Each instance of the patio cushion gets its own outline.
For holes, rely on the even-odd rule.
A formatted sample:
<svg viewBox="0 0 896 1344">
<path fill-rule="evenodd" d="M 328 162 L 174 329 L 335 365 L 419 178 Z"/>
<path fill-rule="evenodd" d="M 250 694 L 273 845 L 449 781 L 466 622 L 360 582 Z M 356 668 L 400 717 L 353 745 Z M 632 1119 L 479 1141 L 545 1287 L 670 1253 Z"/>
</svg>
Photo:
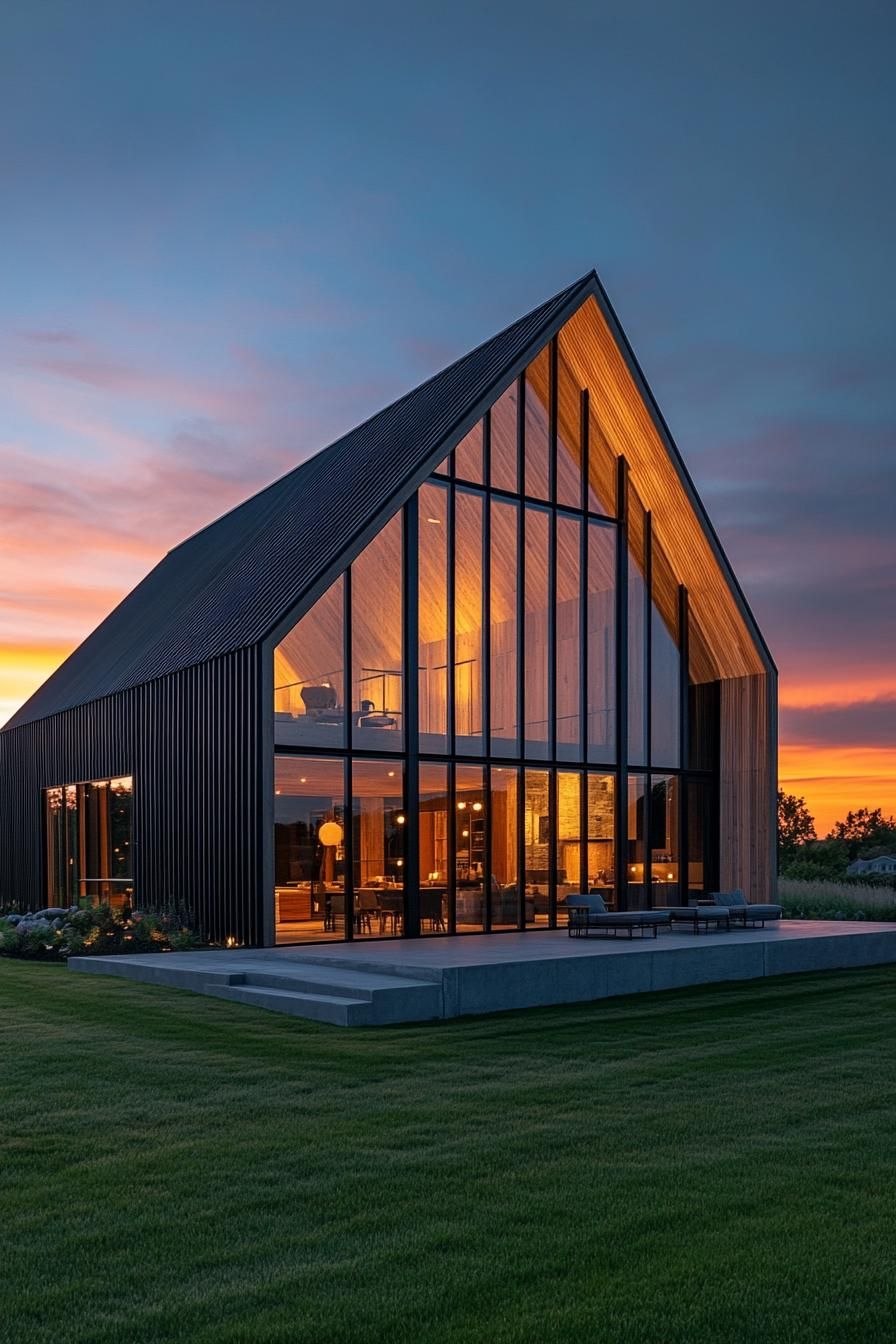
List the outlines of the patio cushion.
<svg viewBox="0 0 896 1344">
<path fill-rule="evenodd" d="M 650 910 L 648 911 L 611 912 L 598 916 L 594 922 L 600 925 L 610 925 L 617 924 L 621 926 L 638 925 L 652 926 L 669 922 L 670 916 L 668 910 Z"/>
<path fill-rule="evenodd" d="M 607 908 L 602 896 L 596 892 L 587 894 L 577 893 L 566 896 L 564 904 L 568 907 L 574 906 L 587 908 L 590 916 L 607 914 Z"/>
<path fill-rule="evenodd" d="M 768 903 L 765 904 L 759 903 L 747 904 L 733 912 L 748 918 L 773 918 L 780 917 L 782 913 L 782 908 L 780 905 Z"/>
<path fill-rule="evenodd" d="M 687 906 L 685 907 L 671 907 L 669 911 L 670 915 L 676 917 L 693 919 L 695 915 L 702 919 L 713 919 L 717 920 L 730 917 L 731 912 L 727 906 Z"/>
<path fill-rule="evenodd" d="M 748 905 L 743 890 L 736 889 L 728 892 L 710 892 L 709 895 L 717 906 L 724 906 L 730 908 L 739 908 Z"/>
</svg>

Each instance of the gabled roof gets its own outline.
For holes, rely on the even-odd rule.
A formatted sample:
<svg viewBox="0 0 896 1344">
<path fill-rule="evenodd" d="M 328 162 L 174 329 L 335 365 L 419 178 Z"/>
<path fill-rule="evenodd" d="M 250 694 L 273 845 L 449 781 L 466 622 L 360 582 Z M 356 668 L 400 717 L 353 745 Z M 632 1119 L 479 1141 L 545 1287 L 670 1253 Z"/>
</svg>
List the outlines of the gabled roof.
<svg viewBox="0 0 896 1344">
<path fill-rule="evenodd" d="M 465 430 L 490 396 L 598 285 L 591 272 L 268 487 L 173 549 L 46 681 L 5 725 L 5 731 L 262 641 L 315 583 L 392 502 L 399 503 L 411 477 L 427 475 Z"/>
</svg>

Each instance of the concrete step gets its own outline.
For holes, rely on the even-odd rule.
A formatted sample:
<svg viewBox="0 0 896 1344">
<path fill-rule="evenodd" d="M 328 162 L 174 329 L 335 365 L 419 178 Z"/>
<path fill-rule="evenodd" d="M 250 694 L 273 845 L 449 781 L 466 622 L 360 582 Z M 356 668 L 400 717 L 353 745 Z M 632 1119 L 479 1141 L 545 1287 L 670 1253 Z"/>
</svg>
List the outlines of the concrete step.
<svg viewBox="0 0 896 1344">
<path fill-rule="evenodd" d="M 207 985 L 204 991 L 208 996 L 251 1005 L 271 1011 L 340 1026 L 359 1026 L 372 1024 L 372 1006 L 369 1001 L 348 998 L 331 994 L 306 993 L 253 985 L 225 985 L 215 982 Z"/>
<path fill-rule="evenodd" d="M 371 1020 L 379 1024 L 441 1017 L 441 987 L 430 981 L 422 981 L 386 974 L 294 963 L 279 970 L 248 968 L 244 971 L 223 976 L 219 973 L 209 977 L 208 983 L 276 989 L 292 993 L 333 995 L 337 997 L 366 1002 L 372 1006 Z"/>
</svg>

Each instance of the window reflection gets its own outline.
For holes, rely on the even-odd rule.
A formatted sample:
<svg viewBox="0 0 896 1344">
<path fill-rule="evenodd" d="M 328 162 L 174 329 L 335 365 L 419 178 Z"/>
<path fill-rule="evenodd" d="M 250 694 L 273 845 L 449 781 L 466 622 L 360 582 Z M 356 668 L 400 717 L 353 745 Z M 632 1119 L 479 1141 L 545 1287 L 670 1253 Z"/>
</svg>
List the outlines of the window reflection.
<svg viewBox="0 0 896 1344">
<path fill-rule="evenodd" d="M 484 480 L 483 471 L 483 440 L 484 436 L 483 421 L 479 421 L 460 442 L 455 450 L 455 474 L 457 479 L 482 485 Z"/>
<path fill-rule="evenodd" d="M 353 801 L 352 812 L 354 908 L 354 929 L 356 937 L 397 935 L 403 931 L 406 840 L 408 820 L 403 798 L 403 771 L 398 762 L 363 760 L 355 758 L 351 770 Z"/>
<path fill-rule="evenodd" d="M 518 846 L 518 770 L 506 767 L 494 767 L 491 773 L 491 788 L 488 820 L 491 828 L 492 871 L 491 882 L 491 928 L 516 928 L 519 924 Z"/>
<path fill-rule="evenodd" d="M 564 327 L 558 338 L 557 439 L 557 503 L 580 510 L 582 506 L 582 457 L 581 440 L 582 418 L 582 387 L 571 363 L 568 336 Z"/>
<path fill-rule="evenodd" d="M 581 569 L 581 520 L 558 512 L 557 519 L 556 607 L 555 613 L 556 635 L 556 755 L 559 760 L 578 760 L 582 757 L 580 692 L 581 684 L 581 620 L 582 604 Z"/>
<path fill-rule="evenodd" d="M 447 933 L 449 925 L 449 842 L 448 825 L 451 812 L 448 784 L 448 766 L 442 763 L 421 763 L 419 770 L 419 855 L 420 925 L 421 935 Z"/>
<path fill-rule="evenodd" d="M 653 905 L 661 907 L 680 904 L 680 867 L 679 836 L 680 782 L 677 776 L 651 776 L 650 817 L 650 839 Z"/>
<path fill-rule="evenodd" d="M 525 494 L 538 499 L 550 500 L 550 462 L 549 457 L 550 423 L 549 411 L 550 401 L 550 348 L 545 346 L 525 371 L 524 457 L 525 467 Z"/>
<path fill-rule="evenodd" d="M 587 834 L 588 838 L 587 867 L 588 890 L 601 894 L 608 908 L 617 908 L 615 852 L 615 776 L 590 773 L 587 779 Z"/>
<path fill-rule="evenodd" d="M 491 535 L 490 650 L 491 752 L 497 756 L 515 756 L 519 754 L 518 705 L 519 695 L 519 677 L 517 655 L 517 629 L 518 577 L 517 538 L 519 505 L 494 498 L 491 507 Z"/>
<path fill-rule="evenodd" d="M 343 760 L 323 757 L 276 756 L 275 763 L 274 835 L 275 927 L 277 942 L 343 938 L 345 934 L 345 801 Z"/>
<path fill-rule="evenodd" d="M 651 667 L 651 764 L 675 768 L 680 764 L 680 719 L 681 711 L 679 601 L 679 587 L 665 554 L 654 538 L 652 544 Z"/>
<path fill-rule="evenodd" d="M 525 770 L 524 816 L 525 894 L 525 919 L 527 925 L 546 925 L 549 920 L 551 807 L 550 802 L 549 773 L 545 770 Z"/>
<path fill-rule="evenodd" d="M 490 451 L 491 483 L 494 488 L 516 493 L 518 488 L 518 385 L 516 379 L 490 409 Z"/>
<path fill-rule="evenodd" d="M 558 906 L 568 895 L 582 893 L 582 879 L 581 776 L 578 772 L 558 771 L 557 776 L 557 864 L 556 869 Z"/>
<path fill-rule="evenodd" d="M 455 806 L 455 856 L 456 876 L 455 889 L 456 923 L 458 930 L 467 931 L 484 928 L 483 898 L 485 874 L 485 835 L 486 817 L 484 771 L 480 766 L 457 765 L 456 769 Z"/>
<path fill-rule="evenodd" d="M 595 762 L 613 762 L 616 757 L 616 556 L 617 537 L 615 525 L 589 522 L 588 527 L 589 538 L 587 592 L 587 686 L 588 759 Z"/>
<path fill-rule="evenodd" d="M 629 909 L 646 909 L 649 905 L 646 887 L 646 833 L 647 829 L 645 779 L 644 775 L 629 775 L 628 780 L 627 821 L 627 900 Z"/>
<path fill-rule="evenodd" d="M 618 459 L 608 444 L 593 406 L 589 411 L 588 450 L 589 465 L 588 484 L 588 511 L 612 517 L 617 513 L 617 481 Z"/>
<path fill-rule="evenodd" d="M 382 750 L 400 750 L 402 745 L 403 678 L 402 671 L 402 517 L 396 513 L 352 565 L 352 737 L 354 746 Z"/>
<path fill-rule="evenodd" d="M 419 740 L 421 752 L 445 752 L 447 748 L 448 567 L 448 491 L 446 487 L 428 483 L 420 488 L 418 502 L 419 562 L 418 595 Z"/>
<path fill-rule="evenodd" d="M 631 765 L 646 765 L 647 749 L 646 735 L 647 727 L 647 657 L 646 622 L 647 618 L 646 553 L 646 514 L 634 490 L 630 488 L 628 507 L 628 758 Z"/>
<path fill-rule="evenodd" d="M 456 495 L 455 512 L 455 659 L 454 681 L 455 745 L 459 754 L 482 755 L 483 681 L 482 674 L 483 652 L 483 495 L 459 490 Z"/>
<path fill-rule="evenodd" d="M 119 909 L 132 903 L 134 892 L 133 841 L 133 784 L 131 776 L 50 787 L 44 791 L 45 830 L 47 850 L 47 895 L 51 907 L 105 904 Z"/>
<path fill-rule="evenodd" d="M 549 549 L 550 525 L 548 511 L 529 505 L 525 510 L 525 573 L 524 680 L 525 755 L 540 759 L 547 758 L 549 748 L 549 683 L 548 662 L 550 627 L 550 560 Z"/>
<path fill-rule="evenodd" d="M 274 652 L 275 691 L 275 738 L 278 744 L 339 748 L 345 746 L 344 668 L 344 580 L 341 575 L 282 640 Z"/>
</svg>

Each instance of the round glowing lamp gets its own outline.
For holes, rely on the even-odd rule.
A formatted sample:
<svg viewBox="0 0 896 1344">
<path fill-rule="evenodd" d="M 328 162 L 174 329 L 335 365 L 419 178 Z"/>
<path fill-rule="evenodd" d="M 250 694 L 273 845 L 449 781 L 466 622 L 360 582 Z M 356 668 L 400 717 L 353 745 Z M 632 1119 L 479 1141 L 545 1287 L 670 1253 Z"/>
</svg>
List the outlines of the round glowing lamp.
<svg viewBox="0 0 896 1344">
<path fill-rule="evenodd" d="M 320 826 L 318 838 L 321 844 L 328 847 L 338 846 L 341 842 L 343 837 L 343 831 L 341 826 L 335 821 L 327 821 Z"/>
</svg>

